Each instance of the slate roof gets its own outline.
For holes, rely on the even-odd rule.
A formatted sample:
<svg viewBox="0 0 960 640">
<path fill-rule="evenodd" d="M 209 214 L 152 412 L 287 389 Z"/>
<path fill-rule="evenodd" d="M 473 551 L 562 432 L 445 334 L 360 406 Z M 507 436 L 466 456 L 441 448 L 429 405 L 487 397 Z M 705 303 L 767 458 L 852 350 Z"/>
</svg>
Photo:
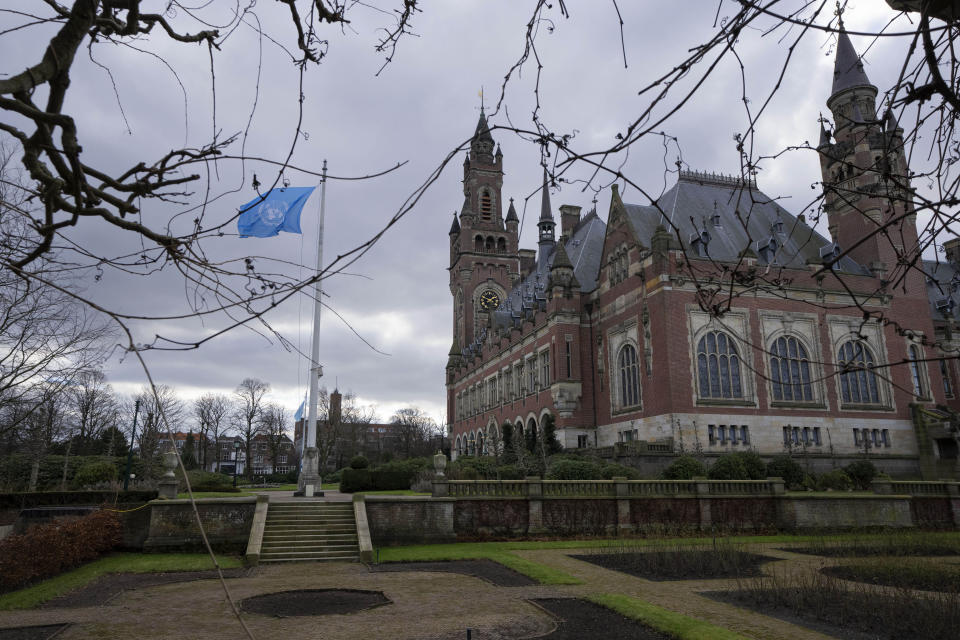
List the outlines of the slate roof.
<svg viewBox="0 0 960 640">
<path fill-rule="evenodd" d="M 832 95 L 857 86 L 872 86 L 864 70 L 862 61 L 856 52 L 848 35 L 842 27 L 838 35 L 837 49 L 832 90 Z"/>
<path fill-rule="evenodd" d="M 960 266 L 947 260 L 932 261 L 924 260 L 922 264 L 926 276 L 927 293 L 930 305 L 931 316 L 935 322 L 943 320 L 943 313 L 946 312 L 955 319 L 960 319 Z"/>
<path fill-rule="evenodd" d="M 690 257 L 698 255 L 696 243 L 706 241 L 704 256 L 718 261 L 735 262 L 747 247 L 756 255 L 759 263 L 805 269 L 808 263 L 818 264 L 835 249 L 834 245 L 815 230 L 757 189 L 755 183 L 713 174 L 682 171 L 676 184 L 658 200 L 659 210 L 653 206 L 624 204 L 627 215 L 640 241 L 648 248 L 657 226 L 662 224 L 681 240 Z M 870 273 L 848 257 L 843 257 L 837 267 L 844 272 L 856 274 Z"/>
</svg>

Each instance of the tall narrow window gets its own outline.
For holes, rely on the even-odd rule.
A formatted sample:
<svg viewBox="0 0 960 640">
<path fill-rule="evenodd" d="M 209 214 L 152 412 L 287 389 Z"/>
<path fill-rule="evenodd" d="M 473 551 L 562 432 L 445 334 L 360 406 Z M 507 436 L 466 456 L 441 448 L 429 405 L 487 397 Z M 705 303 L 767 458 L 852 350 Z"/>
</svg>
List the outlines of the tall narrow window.
<svg viewBox="0 0 960 640">
<path fill-rule="evenodd" d="M 493 200 L 489 191 L 485 189 L 481 191 L 480 198 L 480 210 L 481 218 L 485 221 L 491 220 L 493 208 Z"/>
<path fill-rule="evenodd" d="M 941 359 L 939 362 L 945 397 L 953 399 L 954 395 L 952 377 L 949 368 L 945 359 Z"/>
<path fill-rule="evenodd" d="M 750 443 L 748 426 L 742 424 L 741 428 L 741 442 L 745 445 L 749 445 Z"/>
<path fill-rule="evenodd" d="M 910 363 L 911 378 L 913 386 L 914 395 L 918 397 L 926 397 L 926 392 L 921 370 L 922 356 L 919 348 L 915 345 L 909 345 L 908 352 Z"/>
<path fill-rule="evenodd" d="M 715 425 L 708 425 L 708 440 L 710 445 L 716 444 L 716 440 Z"/>
<path fill-rule="evenodd" d="M 838 361 L 841 370 L 840 379 L 842 401 L 846 403 L 867 404 L 880 404 L 879 388 L 876 375 L 873 371 L 875 363 L 873 355 L 868 347 L 862 343 L 854 341 L 848 341 L 843 344 L 838 351 Z"/>
<path fill-rule="evenodd" d="M 572 340 L 567 340 L 565 344 L 565 352 L 566 374 L 567 379 L 572 378 Z"/>
<path fill-rule="evenodd" d="M 640 401 L 639 390 L 639 381 L 637 357 L 635 348 L 632 345 L 628 344 L 622 347 L 618 356 L 618 364 L 620 376 L 620 391 L 621 407 L 627 407 L 638 405 Z"/>
<path fill-rule="evenodd" d="M 528 393 L 533 393 L 537 391 L 537 370 L 535 357 L 531 357 L 527 359 L 528 383 Z"/>
<path fill-rule="evenodd" d="M 545 350 L 540 353 L 539 359 L 540 361 L 540 382 L 543 388 L 547 388 L 551 384 L 550 377 L 550 357 L 549 350 Z"/>
<path fill-rule="evenodd" d="M 743 398 L 739 356 L 733 340 L 726 333 L 719 331 L 711 331 L 699 340 L 697 352 L 697 368 L 701 398 L 732 399 Z"/>
<path fill-rule="evenodd" d="M 804 345 L 795 336 L 783 336 L 771 343 L 769 359 L 773 399 L 781 401 L 808 402 L 813 400 L 808 351 Z"/>
</svg>

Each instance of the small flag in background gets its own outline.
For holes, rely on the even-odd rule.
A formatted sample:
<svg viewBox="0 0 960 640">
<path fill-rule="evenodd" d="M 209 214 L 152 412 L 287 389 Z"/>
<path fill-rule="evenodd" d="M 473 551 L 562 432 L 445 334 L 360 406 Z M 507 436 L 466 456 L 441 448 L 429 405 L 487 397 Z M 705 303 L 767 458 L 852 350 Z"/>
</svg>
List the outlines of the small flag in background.
<svg viewBox="0 0 960 640">
<path fill-rule="evenodd" d="M 294 416 L 294 421 L 301 421 L 304 417 L 304 412 L 305 406 L 307 399 L 305 394 L 304 400 L 301 404 L 297 410 Z"/>
<path fill-rule="evenodd" d="M 285 187 L 273 189 L 264 196 L 255 198 L 240 208 L 241 214 L 237 221 L 239 237 L 270 237 L 278 235 L 279 231 L 294 233 L 301 233 L 300 222 L 300 213 L 315 187 Z"/>
</svg>

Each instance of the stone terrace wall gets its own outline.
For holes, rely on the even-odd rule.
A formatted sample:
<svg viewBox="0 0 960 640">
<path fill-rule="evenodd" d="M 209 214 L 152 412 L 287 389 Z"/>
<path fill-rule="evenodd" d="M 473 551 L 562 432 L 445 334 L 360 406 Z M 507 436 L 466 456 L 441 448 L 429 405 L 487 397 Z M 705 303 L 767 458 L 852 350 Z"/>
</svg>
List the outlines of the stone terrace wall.
<svg viewBox="0 0 960 640">
<path fill-rule="evenodd" d="M 209 542 L 216 551 L 242 551 L 246 548 L 255 509 L 256 497 L 220 498 L 196 499 L 196 505 Z M 162 551 L 204 551 L 203 544 L 190 501 L 185 499 L 159 500 L 150 502 L 150 516 L 148 533 L 143 546 L 145 550 Z"/>
<path fill-rule="evenodd" d="M 374 546 L 385 546 L 407 544 L 449 542 L 456 540 L 454 530 L 454 512 L 455 500 L 448 498 L 434 498 L 426 499 L 416 496 L 383 496 L 369 495 L 364 497 L 371 539 Z"/>
</svg>

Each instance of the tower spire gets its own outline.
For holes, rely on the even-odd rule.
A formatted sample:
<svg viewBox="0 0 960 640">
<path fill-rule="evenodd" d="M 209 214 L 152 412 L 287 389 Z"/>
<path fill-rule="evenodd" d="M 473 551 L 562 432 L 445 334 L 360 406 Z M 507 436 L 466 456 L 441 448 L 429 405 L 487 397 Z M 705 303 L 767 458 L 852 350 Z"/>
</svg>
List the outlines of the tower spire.
<svg viewBox="0 0 960 640">
<path fill-rule="evenodd" d="M 545 259 L 547 252 L 547 246 L 553 247 L 555 240 L 555 221 L 552 212 L 549 193 L 548 177 L 546 168 L 544 165 L 543 174 L 541 212 L 538 223 L 540 252 L 540 259 Z"/>
<path fill-rule="evenodd" d="M 841 21 L 839 25 L 840 29 L 837 36 L 837 45 L 832 90 L 832 96 L 851 88 L 864 86 L 869 87 L 873 86 L 866 75 L 862 61 L 855 49 Z"/>
<path fill-rule="evenodd" d="M 551 207 L 548 184 L 548 177 L 546 168 L 544 166 L 543 171 L 542 199 L 540 221 L 553 221 L 553 217 Z"/>
</svg>

